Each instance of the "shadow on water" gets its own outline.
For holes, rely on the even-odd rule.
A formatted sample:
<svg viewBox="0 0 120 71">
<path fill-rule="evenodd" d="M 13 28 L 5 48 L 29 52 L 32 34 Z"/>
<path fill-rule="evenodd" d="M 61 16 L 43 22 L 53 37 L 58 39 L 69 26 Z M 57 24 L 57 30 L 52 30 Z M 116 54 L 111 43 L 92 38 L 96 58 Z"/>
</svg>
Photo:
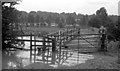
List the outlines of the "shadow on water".
<svg viewBox="0 0 120 71">
<path fill-rule="evenodd" d="M 34 56 L 36 57 L 35 59 L 33 54 L 32 57 L 32 61 L 30 61 L 30 51 L 17 51 L 13 54 L 4 56 L 3 64 L 7 63 L 6 64 L 8 65 L 5 66 L 4 64 L 5 67 L 2 68 L 12 69 L 10 68 L 15 69 L 20 69 L 18 68 L 22 69 L 20 68 L 27 69 L 32 69 L 30 68 L 35 69 L 43 69 L 52 68 L 56 68 L 60 66 L 67 66 L 69 67 L 74 66 L 78 64 L 85 63 L 85 61 L 89 59 L 93 59 L 94 58 L 93 55 L 83 54 L 78 53 L 70 50 L 64 50 L 60 52 L 51 52 L 51 50 L 48 54 L 48 51 L 44 52 L 43 51 L 39 52 L 36 52 L 38 53 Z"/>
<path fill-rule="evenodd" d="M 3 67 L 1 68 L 6 69 L 47 69 L 58 68 L 62 66 L 64 66 L 71 67 L 79 64 L 84 63 L 87 61 L 85 60 L 94 59 L 94 56 L 93 55 L 85 54 L 77 53 L 79 52 L 71 50 L 68 48 L 64 48 L 60 51 L 52 52 L 52 49 L 48 47 L 46 51 L 44 51 L 39 47 L 37 47 L 36 52 L 34 51 L 31 52 L 36 54 L 30 55 L 30 51 L 16 50 L 18 51 L 12 51 L 8 53 L 4 53 L 3 56 L 3 64 L 2 62 L 3 66 L 2 64 Z M 25 44 L 26 46 L 29 44 Z M 29 58 L 32 57 L 31 59 Z"/>
</svg>

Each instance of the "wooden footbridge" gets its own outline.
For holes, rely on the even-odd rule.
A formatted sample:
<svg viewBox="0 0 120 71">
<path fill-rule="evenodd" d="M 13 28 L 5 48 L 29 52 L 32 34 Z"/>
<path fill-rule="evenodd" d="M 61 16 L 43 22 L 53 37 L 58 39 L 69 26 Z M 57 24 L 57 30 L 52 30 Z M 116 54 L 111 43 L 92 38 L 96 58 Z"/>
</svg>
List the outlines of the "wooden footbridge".
<svg viewBox="0 0 120 71">
<path fill-rule="evenodd" d="M 33 62 L 39 61 L 43 61 L 47 63 L 49 63 L 49 62 L 53 64 L 57 63 L 61 64 L 62 63 L 73 54 L 70 52 L 73 51 L 78 52 L 78 54 L 80 53 L 97 52 L 100 46 L 99 42 L 100 42 L 99 34 L 95 33 L 91 33 L 90 34 L 91 30 L 85 29 L 85 30 L 78 28 L 68 28 L 66 29 L 60 30 L 60 31 L 48 34 L 40 37 L 36 36 L 33 34 L 26 35 L 22 35 L 22 36 L 20 34 L 21 39 L 16 39 L 16 41 L 19 41 L 30 42 L 29 48 L 19 47 L 21 48 L 17 48 L 15 49 L 19 49 L 27 51 L 30 51 L 30 61 Z M 23 37 L 29 37 L 29 39 L 24 39 Z M 36 57 L 41 56 L 43 58 L 41 59 Z M 50 59 L 51 57 L 51 61 Z M 86 33 L 87 32 L 89 33 Z"/>
</svg>

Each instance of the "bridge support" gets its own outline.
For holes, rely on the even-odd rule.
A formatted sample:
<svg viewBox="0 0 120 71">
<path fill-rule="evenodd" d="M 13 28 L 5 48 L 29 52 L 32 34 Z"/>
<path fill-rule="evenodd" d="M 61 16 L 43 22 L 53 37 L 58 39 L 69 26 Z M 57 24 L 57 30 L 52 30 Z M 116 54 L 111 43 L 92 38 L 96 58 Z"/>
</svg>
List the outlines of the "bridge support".
<svg viewBox="0 0 120 71">
<path fill-rule="evenodd" d="M 30 61 L 32 64 L 32 32 L 30 35 Z"/>
<path fill-rule="evenodd" d="M 52 40 L 52 52 L 55 52 L 56 50 L 56 41 L 54 37 Z"/>
<path fill-rule="evenodd" d="M 45 41 L 45 37 L 43 37 L 43 44 L 42 51 L 46 51 L 46 46 L 45 43 L 46 45 Z"/>
</svg>

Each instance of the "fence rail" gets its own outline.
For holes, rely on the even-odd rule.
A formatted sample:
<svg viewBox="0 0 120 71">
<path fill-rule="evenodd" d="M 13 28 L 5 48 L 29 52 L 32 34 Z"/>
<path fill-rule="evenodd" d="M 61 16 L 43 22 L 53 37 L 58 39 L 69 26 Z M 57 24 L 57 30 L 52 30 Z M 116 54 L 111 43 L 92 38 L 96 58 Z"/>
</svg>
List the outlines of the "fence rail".
<svg viewBox="0 0 120 71">
<path fill-rule="evenodd" d="M 81 34 L 80 29 L 81 28 L 66 28 L 68 29 L 59 30 L 61 31 L 51 33 L 40 37 L 35 35 L 31 33 L 28 35 L 29 34 L 25 35 L 26 34 L 22 35 L 19 35 L 17 36 L 22 38 L 20 39 L 15 39 L 15 41 L 21 41 L 26 42 L 24 41 L 29 42 L 30 42 L 30 48 L 21 48 L 23 47 L 19 48 L 14 48 L 17 49 L 23 50 L 30 51 L 30 57 L 30 58 L 32 62 L 32 57 L 31 55 L 34 55 L 34 58 L 36 58 L 35 56 L 36 54 L 37 49 L 39 53 L 39 51 L 45 52 L 46 51 L 50 52 L 50 48 L 52 52 L 56 52 L 56 51 L 60 52 L 59 58 L 61 55 L 62 48 L 63 49 L 65 48 L 67 43 L 68 43 L 72 40 L 76 38 L 78 39 L 78 44 L 80 39 L 80 38 L 86 40 L 86 43 L 87 41 L 90 45 L 95 46 L 88 41 L 87 40 L 87 39 L 94 38 L 99 38 L 96 36 L 99 36 L 99 34 Z M 86 36 L 90 36 L 88 35 L 92 36 L 90 35 L 96 35 L 93 37 L 84 37 Z M 29 37 L 29 39 L 25 39 L 22 37 Z M 41 43 L 42 44 L 37 44 L 37 43 Z M 10 40 L 12 39 L 8 39 L 6 40 Z M 34 51 L 34 53 L 31 52 Z M 78 46 L 79 48 L 79 45 Z"/>
</svg>

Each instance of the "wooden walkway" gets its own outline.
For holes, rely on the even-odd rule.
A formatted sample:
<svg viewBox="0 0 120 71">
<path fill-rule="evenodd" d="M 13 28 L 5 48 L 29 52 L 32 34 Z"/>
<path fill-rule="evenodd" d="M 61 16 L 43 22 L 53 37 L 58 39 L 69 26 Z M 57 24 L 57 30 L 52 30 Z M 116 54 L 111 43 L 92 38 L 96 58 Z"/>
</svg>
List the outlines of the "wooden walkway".
<svg viewBox="0 0 120 71">
<path fill-rule="evenodd" d="M 24 48 L 17 48 L 15 49 L 27 50 L 25 51 L 30 51 L 30 61 L 32 62 L 34 59 L 34 62 L 39 61 L 43 61 L 48 63 L 50 58 L 51 58 L 50 62 L 54 64 L 57 59 L 58 64 L 62 58 L 64 62 L 64 59 L 69 59 L 67 58 L 71 56 L 71 52 L 73 51 L 81 53 L 85 52 L 83 53 L 96 52 L 98 50 L 99 46 L 99 34 L 98 34 L 94 31 L 89 30 L 89 29 L 70 28 L 68 29 L 60 30 L 60 31 L 48 34 L 49 35 L 41 36 L 41 39 L 38 39 L 39 37 L 32 34 L 22 36 L 22 37 L 21 36 L 22 39 L 17 39 L 15 40 L 18 41 L 22 41 L 26 42 L 25 41 L 30 43 L 28 49 Z M 22 38 L 23 37 L 25 36 L 27 36 L 30 38 L 28 39 L 24 39 Z M 42 56 L 42 59 L 37 59 L 38 56 Z M 41 43 L 42 44 L 37 44 L 37 43 Z"/>
<path fill-rule="evenodd" d="M 91 38 L 91 37 L 88 39 L 83 38 L 85 37 L 79 37 L 73 40 L 69 43 L 67 45 L 70 49 L 77 50 L 79 50 L 79 52 L 96 52 L 98 50 L 99 44 L 98 45 L 99 39 L 98 40 L 96 36 L 96 38 Z M 87 37 L 87 36 L 86 35 L 86 37 Z"/>
<path fill-rule="evenodd" d="M 99 34 L 97 34 L 97 31 L 93 31 L 89 29 L 83 29 L 80 31 L 80 35 L 78 36 L 77 37 L 77 38 L 71 41 L 69 41 L 71 42 L 67 44 L 68 47 L 73 50 L 78 51 L 81 53 L 86 53 L 93 52 L 97 52 L 98 48 L 99 50 L 100 44 L 99 46 L 100 39 L 99 38 Z"/>
</svg>

